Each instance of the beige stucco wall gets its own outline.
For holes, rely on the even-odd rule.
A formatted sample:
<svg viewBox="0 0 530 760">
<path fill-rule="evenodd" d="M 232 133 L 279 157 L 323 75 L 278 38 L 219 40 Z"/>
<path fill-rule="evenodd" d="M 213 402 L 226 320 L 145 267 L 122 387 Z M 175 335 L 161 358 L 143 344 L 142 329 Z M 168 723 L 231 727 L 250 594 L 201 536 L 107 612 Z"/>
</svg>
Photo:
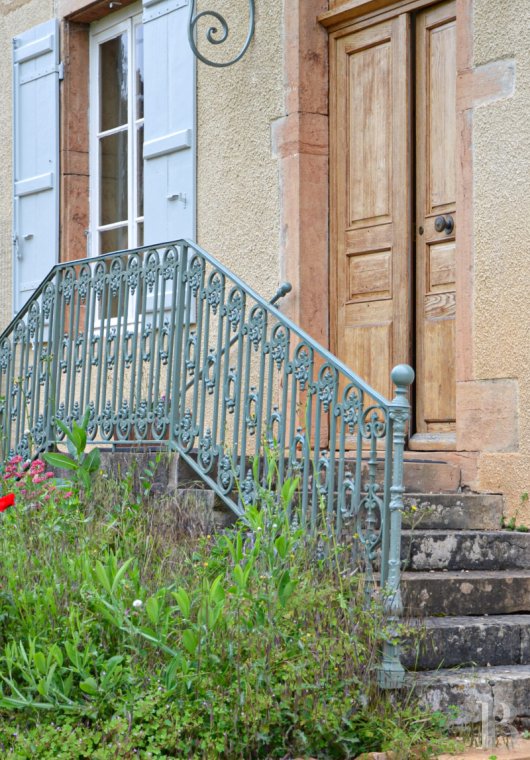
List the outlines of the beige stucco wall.
<svg viewBox="0 0 530 760">
<path fill-rule="evenodd" d="M 514 59 L 516 70 L 514 96 L 474 109 L 473 124 L 474 199 L 474 372 L 476 380 L 496 379 L 499 388 L 505 389 L 497 400 L 505 410 L 505 417 L 515 434 L 506 451 L 485 453 L 479 457 L 479 486 L 484 489 L 506 492 L 508 499 L 508 510 L 512 515 L 520 503 L 521 494 L 530 490 L 530 47 L 528 37 L 530 26 L 530 3 L 526 0 L 474 0 L 474 63 L 475 67 L 499 60 Z M 526 504 L 519 512 L 519 520 L 530 523 L 530 508 Z M 510 396 L 515 395 L 516 414 L 512 413 Z M 498 384 L 503 379 L 510 379 L 510 383 Z"/>
<path fill-rule="evenodd" d="M 0 122 L 0 331 L 10 321 L 12 314 L 12 143 L 12 37 L 37 24 L 47 21 L 54 15 L 54 0 L 3 0 L 0 12 L 0 70 L 2 74 L 0 92 L 0 112 L 2 116 Z"/>
<path fill-rule="evenodd" d="M 282 32 L 283 0 L 268 0 L 256 4 L 256 34 L 249 50 L 243 59 L 232 67 L 217 70 L 199 63 L 197 72 L 198 90 L 198 242 L 267 298 L 275 292 L 279 278 L 280 223 L 279 167 L 271 152 L 271 124 L 284 114 Z M 239 0 L 228 5 L 225 16 L 232 25 L 230 35 L 235 41 L 245 40 L 248 2 Z M 205 53 L 209 47 L 203 42 L 200 47 Z"/>
</svg>

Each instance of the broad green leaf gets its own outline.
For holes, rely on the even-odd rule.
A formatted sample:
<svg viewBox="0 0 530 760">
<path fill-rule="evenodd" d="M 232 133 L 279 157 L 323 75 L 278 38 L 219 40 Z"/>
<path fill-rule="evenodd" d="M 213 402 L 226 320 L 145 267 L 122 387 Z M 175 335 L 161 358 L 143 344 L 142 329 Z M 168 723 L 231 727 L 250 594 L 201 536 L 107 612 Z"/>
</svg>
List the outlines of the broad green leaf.
<svg viewBox="0 0 530 760">
<path fill-rule="evenodd" d="M 278 586 L 278 596 L 281 606 L 285 606 L 286 603 L 292 594 L 294 590 L 294 583 L 291 581 L 289 571 L 285 570 L 282 574 Z"/>
<path fill-rule="evenodd" d="M 53 679 L 54 679 L 55 671 L 57 667 L 57 663 L 53 663 L 48 672 L 46 679 L 46 689 L 48 693 L 50 689 L 51 688 Z"/>
<path fill-rule="evenodd" d="M 50 649 L 50 654 L 55 660 L 60 667 L 62 667 L 64 660 L 62 652 L 60 647 L 55 643 Z"/>
<path fill-rule="evenodd" d="M 55 426 L 61 430 L 66 437 L 67 439 L 71 440 L 71 431 L 63 421 L 57 418 L 55 418 L 54 422 Z"/>
<path fill-rule="evenodd" d="M 79 661 L 79 653 L 76 647 L 70 642 L 65 642 L 64 647 L 68 657 L 71 662 L 77 669 Z"/>
<path fill-rule="evenodd" d="M 83 461 L 82 465 L 83 469 L 90 473 L 97 472 L 100 466 L 101 461 L 101 457 L 99 449 L 92 449 L 86 456 Z"/>
<path fill-rule="evenodd" d="M 97 560 L 95 566 L 94 570 L 97 579 L 100 583 L 103 588 L 110 594 L 112 593 L 112 589 L 111 584 L 108 577 L 105 569 L 101 562 L 102 561 Z"/>
<path fill-rule="evenodd" d="M 127 570 L 135 558 L 131 557 L 123 563 L 116 573 L 112 583 L 111 589 L 111 593 L 114 594 Z"/>
<path fill-rule="evenodd" d="M 259 476 L 260 458 L 257 456 L 253 457 L 252 468 L 253 478 L 255 483 L 259 483 Z"/>
<path fill-rule="evenodd" d="M 280 535 L 274 542 L 276 550 L 281 559 L 283 560 L 286 558 L 289 545 L 289 541 L 285 535 Z"/>
<path fill-rule="evenodd" d="M 192 655 L 194 655 L 198 646 L 199 638 L 197 633 L 191 629 L 186 629 L 182 635 L 183 644 L 187 651 Z"/>
<path fill-rule="evenodd" d="M 281 499 L 284 506 L 285 507 L 289 506 L 299 485 L 299 478 L 287 478 L 283 484 L 281 491 Z"/>
<path fill-rule="evenodd" d="M 221 618 L 221 613 L 223 612 L 224 602 L 222 601 L 210 609 L 209 618 L 209 626 L 211 630 L 214 630 Z"/>
<path fill-rule="evenodd" d="M 68 676 L 63 680 L 63 691 L 65 696 L 68 697 L 70 694 L 72 689 L 73 683 L 73 674 L 71 671 Z"/>
<path fill-rule="evenodd" d="M 177 672 L 180 672 L 180 658 L 176 657 L 170 662 L 171 663 L 167 666 L 164 677 L 164 681 L 166 689 L 170 690 L 176 685 L 177 681 Z"/>
<path fill-rule="evenodd" d="M 184 588 L 180 587 L 177 592 L 173 592 L 173 595 L 178 605 L 182 615 L 185 619 L 189 619 L 190 614 L 191 604 L 189 596 Z"/>
<path fill-rule="evenodd" d="M 244 582 L 245 588 L 248 584 L 248 580 L 251 573 L 253 569 L 255 561 L 255 556 L 253 555 L 248 558 L 247 563 L 245 567 L 243 575 L 244 578 Z"/>
<path fill-rule="evenodd" d="M 155 596 L 150 596 L 147 600 L 145 605 L 147 614 L 152 624 L 156 626 L 158 625 L 159 619 L 160 609 L 158 601 Z"/>
<path fill-rule="evenodd" d="M 64 454 L 52 452 L 48 452 L 43 454 L 44 459 L 50 466 L 60 468 L 62 469 L 75 470 L 79 469 L 77 463 L 73 461 L 70 457 Z"/>
<path fill-rule="evenodd" d="M 70 437 L 76 448 L 77 453 L 78 457 L 82 454 L 86 447 L 87 439 L 86 433 L 83 429 L 79 427 L 74 420 Z"/>
<path fill-rule="evenodd" d="M 70 439 L 68 436 L 66 439 L 66 443 L 69 454 L 71 455 L 73 459 L 77 459 L 77 452 L 76 448 L 74 444 Z"/>
<path fill-rule="evenodd" d="M 108 673 L 112 672 L 116 667 L 118 665 L 122 663 L 124 658 L 122 655 L 116 655 L 106 660 L 105 668 Z"/>
<path fill-rule="evenodd" d="M 34 663 L 36 667 L 40 674 L 45 675 L 47 671 L 46 659 L 43 653 L 39 651 L 40 652 L 35 652 L 34 657 Z"/>
<path fill-rule="evenodd" d="M 91 696 L 97 695 L 98 691 L 98 685 L 96 681 L 92 676 L 79 683 L 79 685 L 82 691 Z"/>
<path fill-rule="evenodd" d="M 238 563 L 233 570 L 233 574 L 236 584 L 241 591 L 245 588 L 245 580 L 242 568 Z"/>
<path fill-rule="evenodd" d="M 211 585 L 209 592 L 209 598 L 211 602 L 219 602 L 225 598 L 225 592 L 221 584 L 223 574 L 219 574 L 214 580 Z"/>
</svg>

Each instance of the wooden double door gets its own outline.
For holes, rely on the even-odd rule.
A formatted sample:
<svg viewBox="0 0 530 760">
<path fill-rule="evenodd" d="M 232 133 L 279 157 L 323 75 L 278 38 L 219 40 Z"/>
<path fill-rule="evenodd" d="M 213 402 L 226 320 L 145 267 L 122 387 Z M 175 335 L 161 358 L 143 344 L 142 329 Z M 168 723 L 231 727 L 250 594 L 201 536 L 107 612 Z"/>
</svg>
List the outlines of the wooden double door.
<svg viewBox="0 0 530 760">
<path fill-rule="evenodd" d="M 332 36 L 330 66 L 331 161 L 331 300 L 333 348 L 340 358 L 386 397 L 391 397 L 390 371 L 397 363 L 411 363 L 416 369 L 411 447 L 421 449 L 451 448 L 454 444 L 455 414 L 455 335 L 456 141 L 456 33 L 455 0 L 432 5 L 413 14 L 402 13 L 374 25 L 337 32 Z"/>
</svg>

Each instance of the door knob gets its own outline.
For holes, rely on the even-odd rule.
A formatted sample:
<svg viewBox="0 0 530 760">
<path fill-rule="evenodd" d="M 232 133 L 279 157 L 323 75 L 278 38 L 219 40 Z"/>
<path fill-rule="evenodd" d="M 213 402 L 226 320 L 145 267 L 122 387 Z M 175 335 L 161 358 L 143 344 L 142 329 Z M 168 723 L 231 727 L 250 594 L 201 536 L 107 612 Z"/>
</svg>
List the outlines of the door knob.
<svg viewBox="0 0 530 760">
<path fill-rule="evenodd" d="M 449 235 L 453 232 L 454 228 L 454 219 L 450 214 L 445 216 L 440 216 L 436 217 L 434 224 L 435 229 L 438 233 L 445 231 L 446 234 Z"/>
</svg>

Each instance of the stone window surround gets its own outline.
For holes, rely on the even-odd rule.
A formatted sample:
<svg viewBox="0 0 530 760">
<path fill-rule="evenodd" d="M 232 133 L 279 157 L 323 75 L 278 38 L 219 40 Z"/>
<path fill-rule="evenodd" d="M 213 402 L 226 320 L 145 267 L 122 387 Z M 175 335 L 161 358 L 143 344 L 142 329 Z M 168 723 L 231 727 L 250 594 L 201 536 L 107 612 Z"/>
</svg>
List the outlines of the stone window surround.
<svg viewBox="0 0 530 760">
<path fill-rule="evenodd" d="M 89 24 L 131 4 L 136 0 L 86 2 L 86 0 L 58 0 L 58 14 L 61 24 L 61 52 L 64 65 L 64 78 L 61 83 L 60 136 L 60 162 L 61 170 L 60 193 L 60 261 L 67 261 L 85 257 L 88 252 L 89 206 L 89 132 L 88 117 L 89 95 Z"/>
</svg>

